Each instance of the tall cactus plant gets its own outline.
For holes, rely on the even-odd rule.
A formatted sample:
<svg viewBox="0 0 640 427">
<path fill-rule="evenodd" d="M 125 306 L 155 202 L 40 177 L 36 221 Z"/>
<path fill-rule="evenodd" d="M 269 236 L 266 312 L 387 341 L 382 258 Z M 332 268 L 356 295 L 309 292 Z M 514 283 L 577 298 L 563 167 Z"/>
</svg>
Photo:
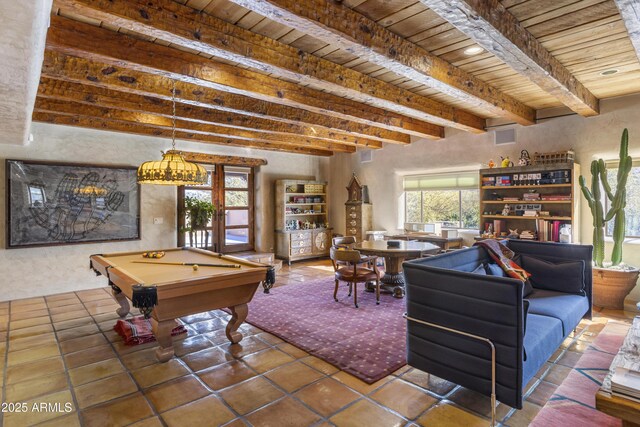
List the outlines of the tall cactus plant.
<svg viewBox="0 0 640 427">
<path fill-rule="evenodd" d="M 626 199 L 626 184 L 632 165 L 632 160 L 628 153 L 628 130 L 624 129 L 621 139 L 616 191 L 613 193 L 607 179 L 607 171 L 605 163 L 602 159 L 594 160 L 591 164 L 591 189 L 587 188 L 584 176 L 579 177 L 580 186 L 592 212 L 594 229 L 593 234 L 593 259 L 596 267 L 603 267 L 604 257 L 604 229 L 607 222 L 613 219 L 614 223 L 613 238 L 614 244 L 611 257 L 612 266 L 618 266 L 622 261 L 622 246 L 625 234 L 626 219 L 625 215 Z M 605 214 L 602 202 L 602 189 L 610 203 L 610 208 Z"/>
</svg>

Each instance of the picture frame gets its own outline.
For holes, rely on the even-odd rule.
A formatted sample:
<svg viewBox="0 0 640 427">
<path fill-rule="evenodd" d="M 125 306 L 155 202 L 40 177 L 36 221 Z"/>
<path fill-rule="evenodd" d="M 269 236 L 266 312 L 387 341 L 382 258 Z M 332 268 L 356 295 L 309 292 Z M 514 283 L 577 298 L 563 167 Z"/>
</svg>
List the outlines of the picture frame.
<svg viewBox="0 0 640 427">
<path fill-rule="evenodd" d="M 7 159 L 5 163 L 6 183 L 6 249 L 89 243 L 141 240 L 140 222 L 140 187 L 136 178 L 136 167 Z"/>
</svg>

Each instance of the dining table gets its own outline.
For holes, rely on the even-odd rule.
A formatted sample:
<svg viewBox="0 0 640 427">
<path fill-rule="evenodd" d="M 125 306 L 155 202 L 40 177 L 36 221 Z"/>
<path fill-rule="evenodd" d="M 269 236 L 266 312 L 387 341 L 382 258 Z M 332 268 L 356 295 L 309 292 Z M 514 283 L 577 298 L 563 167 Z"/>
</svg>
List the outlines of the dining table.
<svg viewBox="0 0 640 427">
<path fill-rule="evenodd" d="M 355 244 L 353 248 L 365 255 L 373 255 L 384 258 L 385 262 L 385 271 L 384 275 L 381 279 L 381 292 L 392 293 L 394 297 L 400 298 L 404 297 L 405 291 L 405 282 L 402 268 L 402 264 L 405 260 L 418 258 L 439 253 L 441 249 L 439 246 L 427 242 L 394 240 L 378 240 L 376 241 L 363 241 Z M 370 291 L 374 289 L 373 284 L 368 283 L 366 289 Z"/>
</svg>

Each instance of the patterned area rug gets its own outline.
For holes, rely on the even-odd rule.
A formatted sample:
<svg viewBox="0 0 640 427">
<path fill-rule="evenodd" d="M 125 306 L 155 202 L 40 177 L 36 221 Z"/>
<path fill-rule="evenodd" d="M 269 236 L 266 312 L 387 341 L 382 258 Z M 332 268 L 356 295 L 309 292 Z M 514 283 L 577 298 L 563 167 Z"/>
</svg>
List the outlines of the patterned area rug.
<svg viewBox="0 0 640 427">
<path fill-rule="evenodd" d="M 380 305 L 375 305 L 375 293 L 365 292 L 361 283 L 358 287 L 358 308 L 354 307 L 353 296 L 348 297 L 348 288 L 342 281 L 338 293 L 338 303 L 333 300 L 334 281 L 330 277 L 296 285 L 289 285 L 273 288 L 269 295 L 258 291 L 249 306 L 248 322 L 363 380 L 368 383 L 375 382 L 406 364 L 406 325 L 402 315 L 405 310 L 405 300 L 395 298 L 388 294 L 381 294 Z"/>
<path fill-rule="evenodd" d="M 564 427 L 583 426 L 621 426 L 621 420 L 611 417 L 595 409 L 595 395 L 607 373 L 611 363 L 622 343 L 630 325 L 614 322 L 609 322 L 597 337 L 595 341 L 587 348 L 575 366 L 533 421 L 529 426 L 545 427 L 555 425 L 560 425 Z"/>
</svg>

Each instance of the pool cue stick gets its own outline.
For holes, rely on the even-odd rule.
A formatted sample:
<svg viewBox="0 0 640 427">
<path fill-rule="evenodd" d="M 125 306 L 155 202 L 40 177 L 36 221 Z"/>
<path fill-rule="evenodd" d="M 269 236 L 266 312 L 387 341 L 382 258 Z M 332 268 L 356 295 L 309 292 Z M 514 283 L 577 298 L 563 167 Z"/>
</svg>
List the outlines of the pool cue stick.
<svg viewBox="0 0 640 427">
<path fill-rule="evenodd" d="M 241 268 L 241 264 L 220 264 L 198 263 L 174 262 L 167 262 L 145 261 L 131 261 L 134 263 L 156 264 L 167 265 L 171 265 L 192 266 L 197 265 L 200 267 L 210 267 L 231 268 Z"/>
</svg>

